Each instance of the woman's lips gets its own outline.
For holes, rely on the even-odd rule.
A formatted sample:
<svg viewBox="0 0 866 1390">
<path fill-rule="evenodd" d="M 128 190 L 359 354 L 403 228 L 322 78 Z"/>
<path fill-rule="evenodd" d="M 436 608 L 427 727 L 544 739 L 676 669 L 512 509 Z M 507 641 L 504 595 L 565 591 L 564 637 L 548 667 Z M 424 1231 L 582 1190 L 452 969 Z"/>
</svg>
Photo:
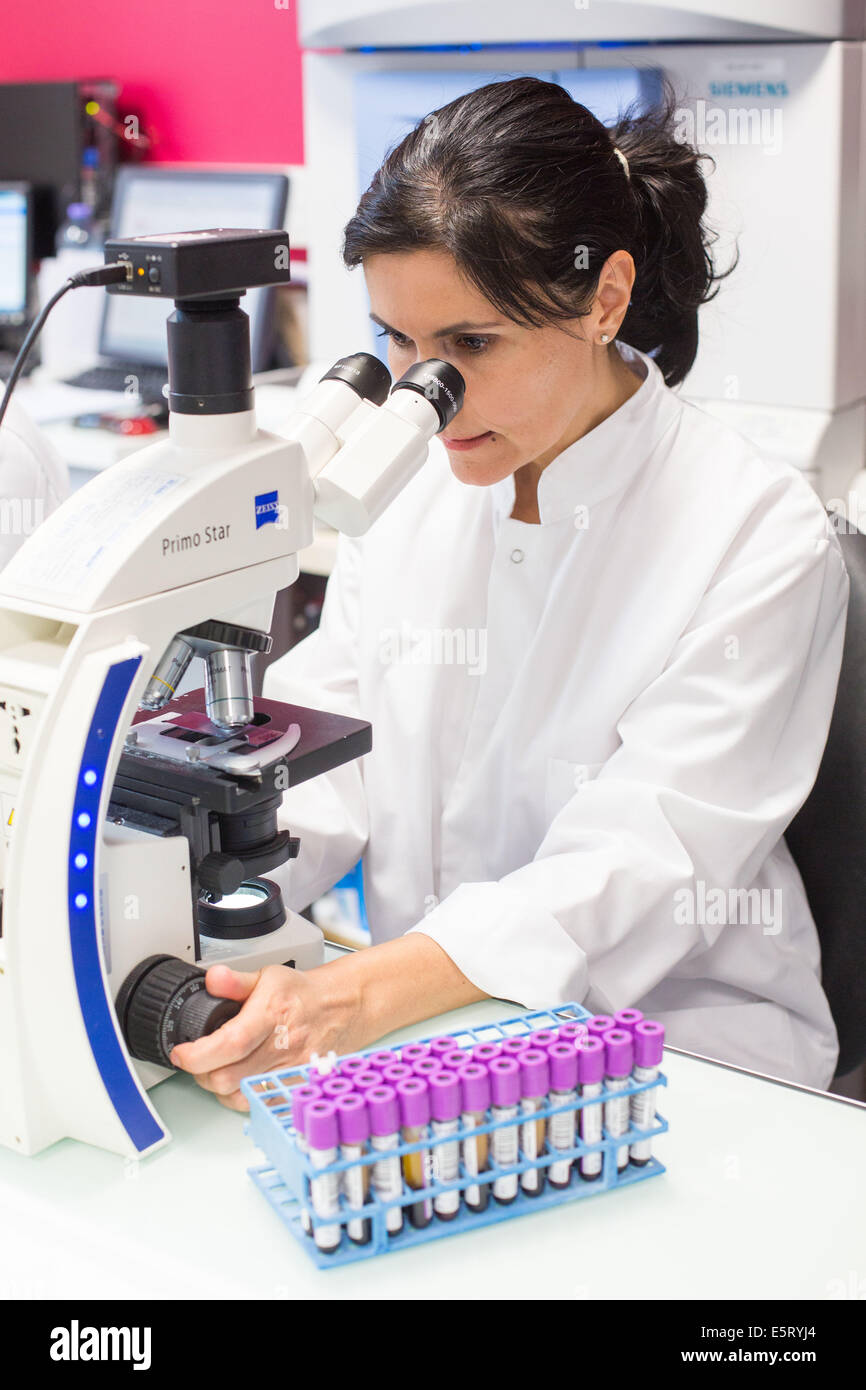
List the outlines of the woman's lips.
<svg viewBox="0 0 866 1390">
<path fill-rule="evenodd" d="M 461 451 L 475 448 L 487 440 L 492 437 L 492 431 L 488 431 L 483 434 L 474 437 L 456 438 L 451 438 L 443 436 L 443 442 L 448 449 L 453 449 Z"/>
</svg>

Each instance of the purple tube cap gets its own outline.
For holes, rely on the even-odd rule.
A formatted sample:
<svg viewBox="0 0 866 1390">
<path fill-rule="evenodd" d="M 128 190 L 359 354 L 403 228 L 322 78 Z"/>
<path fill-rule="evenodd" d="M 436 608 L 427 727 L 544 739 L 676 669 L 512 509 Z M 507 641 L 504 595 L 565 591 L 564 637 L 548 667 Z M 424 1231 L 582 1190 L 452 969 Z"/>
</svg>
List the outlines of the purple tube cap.
<svg viewBox="0 0 866 1390">
<path fill-rule="evenodd" d="M 425 1078 L 436 1073 L 442 1069 L 442 1062 L 440 1057 L 432 1054 L 419 1059 L 412 1064 L 412 1071 L 414 1075 L 420 1076 Z"/>
<path fill-rule="evenodd" d="M 529 1040 L 531 1047 L 537 1049 L 545 1049 L 558 1040 L 558 1030 L 552 1029 L 539 1029 L 532 1033 Z"/>
<path fill-rule="evenodd" d="M 406 1063 L 400 1062 L 395 1062 L 383 1069 L 382 1078 L 385 1083 L 393 1086 L 397 1081 L 409 1078 L 414 1074 L 412 1066 Z"/>
<path fill-rule="evenodd" d="M 546 1096 L 550 1088 L 550 1070 L 547 1052 L 541 1048 L 532 1047 L 522 1052 L 517 1060 L 520 1068 L 521 1093 L 524 1098 L 533 1098 Z"/>
<path fill-rule="evenodd" d="M 550 1072 L 550 1090 L 561 1091 L 573 1091 L 577 1085 L 578 1065 L 577 1052 L 573 1042 L 563 1040 L 551 1045 L 547 1050 Z"/>
<path fill-rule="evenodd" d="M 521 1092 L 520 1064 L 517 1059 L 505 1056 L 493 1057 L 488 1066 L 490 1078 L 492 1105 L 500 1107 L 510 1107 L 518 1104 Z"/>
<path fill-rule="evenodd" d="M 510 1056 L 515 1056 L 519 1058 L 520 1054 L 532 1046 L 529 1034 L 519 1036 L 512 1036 L 505 1040 L 501 1045 L 501 1055 Z"/>
<path fill-rule="evenodd" d="M 455 1046 L 455 1041 L 453 1035 L 441 1035 L 431 1040 L 430 1045 L 430 1052 L 435 1056 L 441 1056 L 453 1050 Z"/>
<path fill-rule="evenodd" d="M 352 1079 L 355 1089 L 364 1093 L 371 1088 L 382 1084 L 382 1078 L 381 1073 L 370 1069 L 355 1073 Z"/>
<path fill-rule="evenodd" d="M 339 1137 L 341 1144 L 350 1145 L 359 1145 L 366 1142 L 370 1133 L 370 1124 L 365 1101 L 363 1096 L 356 1092 L 342 1095 L 334 1102 L 337 1113 Z"/>
<path fill-rule="evenodd" d="M 383 1049 L 367 1055 L 366 1059 L 369 1069 L 381 1071 L 387 1066 L 397 1062 L 399 1059 L 395 1051 L 388 1049 Z"/>
<path fill-rule="evenodd" d="M 633 1032 L 636 1025 L 643 1020 L 644 1015 L 641 1010 L 634 1008 L 626 1008 L 616 1012 L 614 1016 L 614 1023 L 617 1028 L 621 1028 Z"/>
<path fill-rule="evenodd" d="M 665 1032 L 664 1025 L 653 1020 L 644 1020 L 635 1025 L 634 1036 L 634 1055 L 635 1065 L 650 1068 L 658 1066 L 662 1063 Z"/>
<path fill-rule="evenodd" d="M 602 1040 L 605 1046 L 606 1060 L 606 1074 L 612 1077 L 629 1076 L 632 1070 L 634 1058 L 634 1046 L 631 1033 L 626 1029 L 613 1028 L 606 1031 L 603 1035 Z"/>
<path fill-rule="evenodd" d="M 411 1043 L 401 1048 L 401 1061 L 411 1064 L 423 1056 L 429 1055 L 430 1051 L 430 1045 L 425 1042 Z"/>
<path fill-rule="evenodd" d="M 471 1052 L 461 1048 L 453 1048 L 450 1052 L 443 1054 L 441 1058 L 443 1067 L 448 1070 L 459 1071 L 472 1062 Z"/>
<path fill-rule="evenodd" d="M 311 1150 L 329 1150 L 337 1147 L 339 1138 L 336 1106 L 333 1102 L 321 1099 L 312 1101 L 305 1107 L 304 1118 L 305 1137 Z"/>
<path fill-rule="evenodd" d="M 370 1068 L 367 1057 L 353 1056 L 345 1059 L 340 1062 L 337 1068 L 338 1074 L 349 1077 L 351 1077 L 358 1072 L 365 1071 Z"/>
<path fill-rule="evenodd" d="M 604 1076 L 605 1062 L 605 1045 L 601 1038 L 590 1035 L 576 1041 L 575 1046 L 578 1058 L 578 1079 L 580 1085 L 591 1085 L 602 1081 Z"/>
<path fill-rule="evenodd" d="M 443 1069 L 428 1079 L 431 1114 L 433 1119 L 439 1121 L 449 1121 L 459 1118 L 461 1107 L 461 1091 L 458 1073 Z"/>
<path fill-rule="evenodd" d="M 399 1082 L 395 1088 L 399 1102 L 402 1126 L 406 1128 L 414 1128 L 426 1125 L 430 1118 L 430 1095 L 427 1081 L 418 1075 Z"/>
<path fill-rule="evenodd" d="M 600 1014 L 590 1019 L 587 1023 L 587 1030 L 590 1035 L 595 1036 L 601 1036 L 607 1031 L 617 1026 L 616 1025 L 613 1016 Z"/>
<path fill-rule="evenodd" d="M 589 1036 L 586 1022 L 569 1022 L 560 1026 L 559 1030 L 559 1037 L 560 1041 L 576 1042 L 578 1038 Z"/>
<path fill-rule="evenodd" d="M 367 1091 L 363 1097 L 366 1104 L 371 1134 L 377 1137 L 387 1137 L 398 1133 L 400 1128 L 400 1116 L 398 1100 L 394 1087 L 383 1084 Z"/>
<path fill-rule="evenodd" d="M 348 1076 L 333 1076 L 328 1078 L 321 1083 L 322 1097 L 331 1100 L 335 1100 L 341 1096 L 350 1093 L 353 1089 L 353 1082 Z"/>
<path fill-rule="evenodd" d="M 307 1083 L 292 1087 L 290 1092 L 292 1103 L 292 1121 L 295 1129 L 299 1134 L 304 1134 L 304 1113 L 307 1106 L 313 1101 L 323 1098 L 321 1089 L 318 1085 Z"/>
<path fill-rule="evenodd" d="M 472 1060 L 487 1065 L 493 1060 L 501 1055 L 502 1051 L 502 1047 L 500 1043 L 482 1043 L 475 1046 L 472 1050 Z"/>
<path fill-rule="evenodd" d="M 485 1112 L 491 1104 L 491 1087 L 488 1069 L 482 1063 L 470 1062 L 460 1070 L 459 1077 L 462 1093 L 462 1110 L 468 1113 Z"/>
</svg>

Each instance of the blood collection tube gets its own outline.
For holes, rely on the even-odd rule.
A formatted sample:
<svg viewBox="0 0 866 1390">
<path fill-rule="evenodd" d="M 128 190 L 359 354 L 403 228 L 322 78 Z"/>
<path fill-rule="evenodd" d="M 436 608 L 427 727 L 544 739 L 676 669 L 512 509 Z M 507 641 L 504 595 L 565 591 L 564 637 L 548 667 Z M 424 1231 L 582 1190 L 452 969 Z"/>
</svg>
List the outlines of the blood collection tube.
<svg viewBox="0 0 866 1390">
<path fill-rule="evenodd" d="M 603 1088 L 605 1057 L 605 1046 L 601 1038 L 589 1035 L 576 1041 L 575 1045 L 578 1057 L 578 1078 L 581 1100 L 589 1100 L 601 1095 Z M 584 1144 L 595 1144 L 602 1140 L 602 1103 L 582 1105 L 580 1112 L 580 1135 Z M 601 1175 L 603 1166 L 603 1151 L 598 1150 L 580 1157 L 579 1168 L 581 1177 L 589 1181 L 595 1180 Z"/>
<path fill-rule="evenodd" d="M 421 1142 L 429 1137 L 430 1097 L 427 1081 L 418 1075 L 397 1083 L 395 1088 L 400 1106 L 403 1144 L 411 1144 Z M 415 1191 L 427 1187 L 432 1174 L 430 1150 L 423 1148 L 403 1156 L 403 1173 L 407 1185 Z M 430 1224 L 433 1213 L 432 1200 L 428 1196 L 410 1205 L 408 1211 L 410 1223 L 417 1228 L 423 1228 Z"/>
<path fill-rule="evenodd" d="M 320 1099 L 309 1102 L 304 1111 L 304 1122 L 310 1162 L 314 1169 L 322 1169 L 339 1160 L 339 1140 L 337 1114 L 334 1102 Z M 315 1215 L 326 1219 L 338 1217 L 340 1213 L 339 1189 L 340 1189 L 339 1173 L 329 1173 L 311 1179 L 311 1206 Z M 324 1253 L 334 1253 L 341 1244 L 341 1229 L 338 1223 L 313 1226 L 313 1236 L 317 1246 Z"/>
<path fill-rule="evenodd" d="M 405 1063 L 412 1065 L 421 1057 L 429 1055 L 430 1051 L 430 1045 L 424 1041 L 417 1043 L 411 1043 L 401 1048 L 400 1060 Z"/>
<path fill-rule="evenodd" d="M 482 1043 L 475 1046 L 472 1050 L 472 1060 L 487 1065 L 493 1060 L 501 1055 L 502 1051 L 501 1044 L 497 1043 Z"/>
<path fill-rule="evenodd" d="M 550 1090 L 547 1101 L 552 1108 L 576 1102 L 577 1097 L 577 1077 L 578 1065 L 577 1054 L 574 1044 L 568 1041 L 561 1041 L 551 1045 L 547 1052 L 550 1070 Z M 576 1111 L 572 1108 L 550 1116 L 548 1123 L 548 1145 L 551 1150 L 567 1150 L 575 1147 Z M 563 1159 L 548 1166 L 548 1179 L 551 1186 L 559 1189 L 569 1187 L 573 1159 Z"/>
<path fill-rule="evenodd" d="M 461 1123 L 464 1129 L 473 1129 L 485 1124 L 491 1101 L 490 1078 L 486 1067 L 481 1063 L 470 1062 L 458 1072 L 462 1097 Z M 483 1134 L 473 1138 L 467 1137 L 463 1142 L 463 1164 L 467 1175 L 476 1176 L 488 1169 L 488 1134 Z M 482 1211 L 487 1208 L 489 1200 L 489 1183 L 482 1183 L 465 1188 L 464 1195 L 466 1206 L 473 1211 Z"/>
<path fill-rule="evenodd" d="M 603 1040 L 605 1048 L 605 1087 L 610 1092 L 617 1092 L 628 1086 L 631 1079 L 634 1049 L 632 1035 L 625 1029 L 612 1028 L 604 1033 Z M 627 1132 L 629 1126 L 630 1098 L 616 1095 L 604 1103 L 604 1122 L 608 1137 L 615 1138 Z M 629 1161 L 629 1147 L 627 1143 L 616 1150 L 617 1172 L 623 1172 Z"/>
<path fill-rule="evenodd" d="M 351 1093 L 353 1089 L 353 1082 L 346 1076 L 329 1076 L 320 1083 L 323 1098 L 333 1101 L 344 1095 Z"/>
<path fill-rule="evenodd" d="M 634 1068 L 631 1079 L 635 1082 L 644 1082 L 656 1079 L 662 1061 L 665 1031 L 663 1024 L 650 1020 L 643 1020 L 636 1024 L 633 1035 L 634 1041 Z M 657 1088 L 650 1088 L 631 1096 L 631 1127 L 639 1129 L 649 1129 L 653 1124 L 656 1108 Z M 629 1149 L 631 1163 L 643 1167 L 652 1158 L 652 1139 L 634 1142 Z"/>
<path fill-rule="evenodd" d="M 455 1040 L 453 1035 L 441 1035 L 431 1040 L 430 1045 L 430 1053 L 435 1057 L 441 1057 L 445 1054 L 453 1050 L 455 1046 Z"/>
<path fill-rule="evenodd" d="M 442 1064 L 441 1059 L 437 1056 L 431 1054 L 415 1061 L 412 1065 L 412 1071 L 414 1075 L 427 1079 L 442 1069 Z"/>
<path fill-rule="evenodd" d="M 340 1158 L 344 1160 L 358 1160 L 364 1156 L 370 1132 L 368 1112 L 363 1096 L 355 1092 L 339 1096 L 334 1102 L 336 1108 L 340 1143 Z M 366 1204 L 370 1167 L 356 1162 L 353 1166 L 344 1170 L 341 1175 L 341 1186 L 348 1207 L 357 1209 Z M 368 1244 L 371 1238 L 371 1219 L 361 1217 L 346 1222 L 347 1236 L 356 1244 Z"/>
<path fill-rule="evenodd" d="M 401 1205 L 386 1205 L 390 1201 L 398 1203 L 403 1194 L 401 1163 L 397 1151 L 400 1141 L 400 1114 L 396 1092 L 392 1086 L 384 1085 L 368 1089 L 364 1095 L 370 1127 L 370 1149 L 382 1155 L 372 1166 L 370 1181 L 375 1194 L 385 1206 L 385 1224 L 389 1237 L 397 1234 L 403 1229 L 403 1214 Z"/>
<path fill-rule="evenodd" d="M 529 1033 L 519 1037 L 510 1037 L 501 1044 L 501 1055 L 512 1056 L 518 1057 L 531 1046 Z"/>
<path fill-rule="evenodd" d="M 304 1108 L 313 1101 L 323 1098 L 321 1089 L 317 1084 L 308 1083 L 293 1086 L 291 1090 L 292 1107 L 291 1114 L 297 1150 L 305 1155 L 309 1154 L 304 1128 Z M 300 1215 L 302 1229 L 309 1235 L 312 1231 L 312 1224 L 309 1209 L 306 1205 L 302 1205 Z"/>
<path fill-rule="evenodd" d="M 367 1055 L 366 1061 L 370 1070 L 376 1070 L 383 1073 L 385 1067 L 397 1062 L 400 1060 L 396 1052 L 390 1049 L 383 1049 Z"/>
<path fill-rule="evenodd" d="M 547 1053 L 540 1047 L 524 1049 L 517 1059 L 520 1070 L 521 1096 L 520 1109 L 524 1119 L 520 1127 L 520 1145 L 524 1159 L 535 1160 L 544 1153 L 546 1121 L 529 1118 L 545 1105 L 550 1086 L 550 1073 Z M 544 1169 L 534 1166 L 520 1174 L 521 1187 L 530 1196 L 538 1195 L 543 1191 L 545 1179 Z"/>
<path fill-rule="evenodd" d="M 621 1028 L 633 1033 L 636 1025 L 643 1020 L 644 1016 L 641 1010 L 634 1008 L 625 1008 L 614 1013 L 614 1026 Z"/>
<path fill-rule="evenodd" d="M 569 1022 L 559 1026 L 559 1041 L 565 1041 L 576 1043 L 577 1039 L 588 1036 L 587 1024 L 584 1022 Z"/>
<path fill-rule="evenodd" d="M 589 1035 L 602 1037 L 604 1033 L 608 1031 L 616 1026 L 614 1018 L 609 1015 L 599 1014 L 588 1020 L 586 1027 Z"/>
<path fill-rule="evenodd" d="M 533 1048 L 545 1049 L 553 1043 L 558 1041 L 558 1030 L 549 1029 L 539 1029 L 529 1035 L 529 1045 Z"/>
<path fill-rule="evenodd" d="M 431 1115 L 431 1130 L 433 1138 L 440 1141 L 432 1146 L 432 1173 L 435 1181 L 443 1183 L 457 1182 L 459 1178 L 460 1152 L 459 1141 L 450 1137 L 456 1135 L 460 1127 L 461 1091 L 457 1073 L 441 1070 L 428 1079 Z M 440 1220 L 452 1221 L 459 1213 L 460 1190 L 456 1188 L 433 1197 L 433 1211 Z"/>
<path fill-rule="evenodd" d="M 382 1070 L 382 1078 L 383 1082 L 391 1086 L 395 1085 L 397 1081 L 411 1077 L 414 1073 L 411 1065 L 401 1062 L 394 1062 Z"/>
<path fill-rule="evenodd" d="M 491 1089 L 491 1116 L 493 1121 L 516 1121 L 519 1113 L 521 1084 L 520 1079 L 520 1065 L 516 1058 L 496 1056 L 488 1064 Z M 519 1162 L 519 1125 L 507 1123 L 491 1132 L 491 1150 L 494 1161 L 501 1167 L 511 1167 Z M 503 1204 L 507 1204 L 515 1200 L 519 1188 L 518 1173 L 495 1178 L 493 1184 L 494 1199 Z"/>
<path fill-rule="evenodd" d="M 467 1065 L 472 1064 L 472 1056 L 469 1050 L 461 1048 L 453 1048 L 451 1051 L 442 1055 L 442 1062 L 443 1068 L 454 1071 L 460 1071 Z"/>
</svg>

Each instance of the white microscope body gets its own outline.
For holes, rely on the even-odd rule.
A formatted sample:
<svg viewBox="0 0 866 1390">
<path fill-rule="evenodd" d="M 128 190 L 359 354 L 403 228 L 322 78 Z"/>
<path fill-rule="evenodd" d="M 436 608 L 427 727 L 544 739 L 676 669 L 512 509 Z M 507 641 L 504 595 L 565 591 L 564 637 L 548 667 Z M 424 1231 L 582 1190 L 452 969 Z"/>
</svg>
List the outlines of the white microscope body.
<svg viewBox="0 0 866 1390">
<path fill-rule="evenodd" d="M 131 745 L 127 733 L 176 634 L 209 622 L 263 635 L 269 630 L 276 593 L 299 576 L 298 552 L 312 543 L 314 514 L 354 536 L 366 529 L 424 462 L 429 438 L 446 424 L 432 389 L 398 390 L 380 406 L 362 398 L 349 383 L 356 358 L 347 358 L 341 379 L 324 379 L 290 419 L 283 438 L 257 429 L 254 408 L 227 413 L 170 413 L 169 437 L 113 466 L 78 491 L 32 535 L 0 575 L 0 764 L 2 931 L 0 938 L 0 1144 L 29 1155 L 67 1135 L 130 1157 L 146 1154 L 171 1138 L 147 1093 L 169 1070 L 132 1056 L 114 1005 L 128 972 L 155 952 L 205 967 L 216 959 L 251 970 L 275 961 L 310 968 L 322 960 L 322 935 L 294 911 L 270 934 L 243 940 L 210 940 L 197 929 L 189 841 L 183 833 L 151 833 L 108 812 L 121 757 L 151 725 L 137 722 Z M 270 748 L 251 749 L 237 720 L 236 739 L 224 728 L 227 767 L 239 768 L 238 787 L 255 788 L 275 754 L 304 744 L 304 728 L 292 724 Z M 204 761 L 215 745 L 204 739 Z"/>
</svg>

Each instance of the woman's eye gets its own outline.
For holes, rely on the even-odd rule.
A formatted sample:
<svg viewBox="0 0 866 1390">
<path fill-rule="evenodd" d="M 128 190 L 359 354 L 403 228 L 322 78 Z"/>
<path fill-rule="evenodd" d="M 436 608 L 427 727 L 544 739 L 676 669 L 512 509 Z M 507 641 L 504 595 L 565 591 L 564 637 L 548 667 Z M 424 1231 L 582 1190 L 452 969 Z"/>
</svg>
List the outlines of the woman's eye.
<svg viewBox="0 0 866 1390">
<path fill-rule="evenodd" d="M 474 335 L 464 335 L 459 341 L 461 345 L 465 345 L 467 351 L 472 355 L 482 352 L 488 347 L 491 339 Z"/>
<path fill-rule="evenodd" d="M 379 337 L 389 337 L 397 347 L 404 347 L 408 346 L 410 340 L 403 335 L 399 334 L 396 330 L 383 329 L 376 335 Z"/>
</svg>

